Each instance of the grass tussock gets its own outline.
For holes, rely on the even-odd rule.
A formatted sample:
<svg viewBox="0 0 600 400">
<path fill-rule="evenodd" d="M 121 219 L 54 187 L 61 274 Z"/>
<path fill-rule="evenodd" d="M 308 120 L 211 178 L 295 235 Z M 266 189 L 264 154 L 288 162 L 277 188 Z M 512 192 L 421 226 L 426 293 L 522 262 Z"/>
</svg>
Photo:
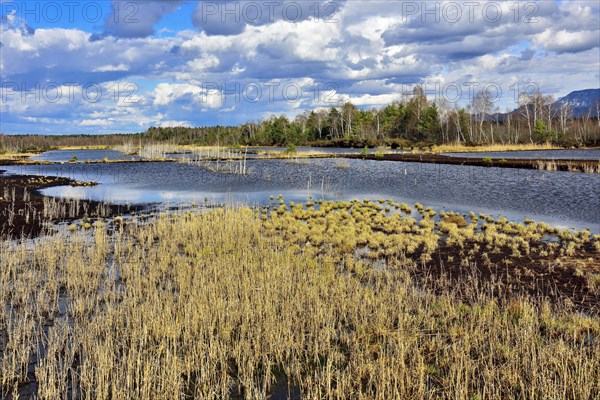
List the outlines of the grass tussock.
<svg viewBox="0 0 600 400">
<path fill-rule="evenodd" d="M 548 398 L 591 399 L 600 392 L 600 321 L 565 306 L 518 295 L 500 302 L 492 288 L 468 284 L 440 293 L 416 282 L 410 268 L 426 268 L 427 257 L 415 265 L 406 254 L 435 256 L 442 239 L 475 243 L 483 249 L 489 245 L 522 247 L 553 229 L 543 224 L 497 221 L 477 229 L 478 219 L 465 226 L 457 216 L 445 214 L 437 223 L 421 205 L 418 220 L 383 208 L 402 208 L 392 202 L 373 203 L 368 201 L 278 205 L 273 209 L 220 209 L 201 214 L 160 214 L 144 224 L 134 218 L 111 226 L 102 223 L 32 242 L 0 244 L 0 369 L 2 398 L 14 397 L 35 380 L 38 398 L 59 399 L 68 396 L 99 399 L 267 398 L 276 390 L 310 399 L 325 398 L 442 398 L 463 399 Z M 563 232 L 557 254 L 573 243 L 575 247 L 599 242 L 600 237 Z M 366 260 L 384 256 L 389 262 L 384 269 Z M 521 232 L 523 243 L 516 239 L 515 231 Z"/>
</svg>

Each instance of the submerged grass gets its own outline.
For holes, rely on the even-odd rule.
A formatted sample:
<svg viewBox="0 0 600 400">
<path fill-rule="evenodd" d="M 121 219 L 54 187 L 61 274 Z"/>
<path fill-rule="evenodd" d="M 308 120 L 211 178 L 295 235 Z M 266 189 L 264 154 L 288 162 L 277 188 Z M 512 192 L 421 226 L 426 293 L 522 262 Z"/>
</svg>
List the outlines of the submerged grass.
<svg viewBox="0 0 600 400">
<path fill-rule="evenodd" d="M 600 392 L 600 321 L 561 304 L 519 295 L 500 302 L 494 287 L 464 283 L 442 293 L 416 282 L 410 270 L 427 266 L 427 256 L 417 263 L 407 254 L 434 255 L 442 240 L 473 241 L 485 249 L 489 246 L 516 246 L 520 252 L 554 229 L 542 224 L 521 225 L 499 219 L 482 229 L 455 214 L 445 213 L 438 223 L 420 206 L 421 220 L 387 212 L 383 208 L 411 209 L 406 205 L 366 202 L 319 202 L 309 204 L 280 204 L 274 209 L 225 208 L 203 213 L 160 214 L 144 224 L 134 219 L 116 224 L 110 229 L 103 222 L 32 242 L 0 244 L 0 370 L 2 399 L 34 392 L 26 383 L 36 381 L 37 398 L 54 399 L 69 397 L 103 399 L 268 398 L 276 388 L 309 399 L 332 398 L 367 398 L 384 399 L 441 398 L 464 399 L 549 398 L 592 399 Z M 564 232 L 554 250 L 558 254 L 600 241 L 585 233 Z M 384 256 L 389 261 L 384 269 L 355 254 L 363 247 L 373 260 Z"/>
</svg>

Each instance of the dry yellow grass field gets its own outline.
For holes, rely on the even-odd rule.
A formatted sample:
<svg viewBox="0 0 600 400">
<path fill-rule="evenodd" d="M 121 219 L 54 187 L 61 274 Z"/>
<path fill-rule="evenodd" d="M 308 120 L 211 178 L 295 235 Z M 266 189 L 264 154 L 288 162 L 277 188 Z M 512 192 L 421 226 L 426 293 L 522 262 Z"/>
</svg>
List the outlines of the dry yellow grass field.
<svg viewBox="0 0 600 400">
<path fill-rule="evenodd" d="M 509 299 L 497 298 L 497 286 L 466 283 L 441 292 L 414 278 L 413 271 L 424 266 L 439 245 L 440 232 L 458 242 L 474 237 L 484 249 L 490 243 L 532 253 L 541 251 L 527 246 L 550 227 L 540 224 L 523 225 L 502 221 L 481 232 L 461 217 L 450 213 L 435 225 L 431 211 L 417 206 L 422 221 L 385 215 L 382 203 L 281 204 L 276 210 L 263 211 L 246 208 L 226 208 L 203 213 L 161 214 L 146 222 L 118 218 L 108 224 L 98 221 L 88 230 L 75 227 L 72 231 L 21 243 L 5 241 L 0 244 L 0 371 L 2 398 L 25 396 L 35 380 L 39 399 L 146 399 L 267 398 L 276 392 L 312 399 L 508 399 L 594 399 L 600 392 L 600 320 L 560 302 L 552 303 L 541 298 L 514 295 Z M 558 256 L 589 245 L 600 247 L 600 238 L 585 234 L 563 234 L 565 243 L 553 248 Z M 370 264 L 368 255 L 357 257 L 355 250 L 365 243 L 376 255 Z M 523 230 L 526 240 L 519 241 L 506 232 Z M 422 261 L 408 258 L 410 251 L 423 253 Z M 382 266 L 375 261 L 383 256 L 388 261 Z"/>
</svg>

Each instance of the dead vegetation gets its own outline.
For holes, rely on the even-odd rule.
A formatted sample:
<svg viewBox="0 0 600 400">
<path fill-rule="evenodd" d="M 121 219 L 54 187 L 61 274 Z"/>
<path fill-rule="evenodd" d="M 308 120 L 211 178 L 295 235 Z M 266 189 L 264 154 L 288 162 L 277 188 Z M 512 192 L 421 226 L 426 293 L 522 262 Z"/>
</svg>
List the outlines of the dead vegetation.
<svg viewBox="0 0 600 400">
<path fill-rule="evenodd" d="M 600 323 L 595 314 L 583 314 L 571 300 L 507 292 L 500 297 L 498 284 L 473 277 L 450 284 L 452 277 L 441 274 L 435 279 L 449 283 L 446 291 L 415 273 L 437 263 L 440 256 L 449 263 L 459 262 L 467 272 L 473 263 L 493 262 L 495 253 L 514 261 L 527 254 L 556 260 L 555 264 L 579 262 L 581 274 L 596 270 L 600 238 L 585 232 L 559 232 L 544 224 L 521 224 L 474 215 L 467 218 L 446 212 L 436 221 L 434 211 L 417 205 L 417 218 L 406 215 L 412 207 L 387 201 L 367 202 L 311 202 L 304 204 L 279 203 L 266 209 L 230 208 L 201 213 L 160 214 L 145 221 L 140 217 L 108 224 L 97 222 L 88 230 L 81 228 L 31 242 L 0 244 L 0 369 L 2 398 L 22 398 L 37 393 L 37 398 L 151 399 L 164 398 L 267 398 L 275 392 L 302 398 L 363 398 L 386 399 L 438 398 L 469 399 L 544 398 L 593 399 L 600 391 Z M 554 243 L 541 240 L 549 234 L 557 238 Z M 451 242 L 456 255 L 444 252 Z M 587 282 L 597 286 L 597 277 Z"/>
</svg>

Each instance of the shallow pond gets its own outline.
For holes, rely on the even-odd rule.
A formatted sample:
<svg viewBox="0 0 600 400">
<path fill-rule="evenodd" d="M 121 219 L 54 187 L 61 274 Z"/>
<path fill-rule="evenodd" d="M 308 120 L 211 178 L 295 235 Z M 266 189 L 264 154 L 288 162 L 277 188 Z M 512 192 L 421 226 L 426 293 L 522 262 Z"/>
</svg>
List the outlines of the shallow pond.
<svg viewBox="0 0 600 400">
<path fill-rule="evenodd" d="M 600 161 L 600 149 L 568 149 L 564 150 L 539 150 L 517 151 L 480 152 L 448 153 L 444 153 L 443 155 L 458 157 L 479 158 L 492 157 L 490 158 L 521 159 L 550 159 L 593 160 Z"/>
<path fill-rule="evenodd" d="M 119 151 L 111 150 L 51 150 L 32 157 L 31 159 L 40 161 L 61 162 L 68 162 L 76 157 L 77 162 L 88 161 L 97 161 L 105 159 L 112 160 L 124 160 L 141 159 L 137 156 L 127 155 Z"/>
<path fill-rule="evenodd" d="M 513 169 L 380 161 L 337 159 L 302 159 L 297 162 L 286 160 L 251 160 L 247 162 L 249 175 L 237 175 L 211 171 L 202 166 L 170 162 L 107 164 L 74 164 L 0 167 L 10 173 L 66 176 L 77 180 L 98 181 L 100 185 L 93 187 L 55 187 L 42 190 L 44 194 L 62 197 L 75 197 L 119 203 L 160 203 L 170 205 L 183 205 L 202 202 L 219 203 L 230 202 L 258 205 L 271 203 L 270 197 L 282 194 L 287 201 L 307 201 L 310 197 L 328 199 L 390 199 L 401 202 L 419 202 L 434 208 L 464 212 L 475 211 L 516 220 L 531 218 L 558 226 L 581 229 L 588 228 L 595 232 L 600 231 L 600 175 Z"/>
</svg>

